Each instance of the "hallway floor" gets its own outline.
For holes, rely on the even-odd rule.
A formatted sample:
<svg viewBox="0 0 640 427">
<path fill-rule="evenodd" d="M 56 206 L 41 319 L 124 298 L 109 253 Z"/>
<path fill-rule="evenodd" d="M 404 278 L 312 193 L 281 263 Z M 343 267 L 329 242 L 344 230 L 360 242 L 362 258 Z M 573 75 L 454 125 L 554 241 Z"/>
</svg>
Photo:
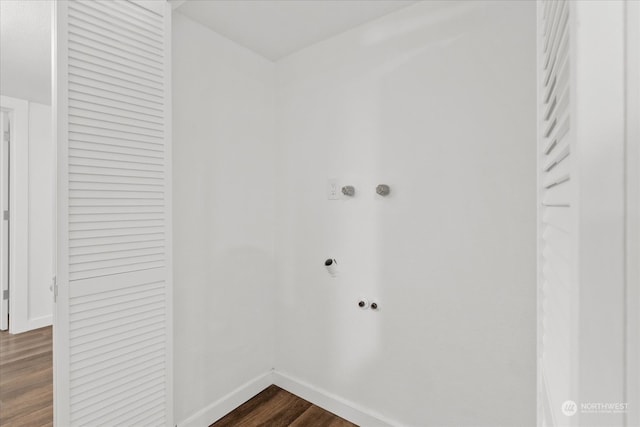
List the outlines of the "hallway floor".
<svg viewBox="0 0 640 427">
<path fill-rule="evenodd" d="M 0 331 L 0 425 L 4 427 L 34 427 L 53 426 L 52 345 L 52 327 L 47 327 L 12 336 L 6 331 Z M 272 385 L 212 425 L 212 427 L 255 427 L 259 426 L 272 427 L 358 427 L 344 419 L 276 386 Z"/>
<path fill-rule="evenodd" d="M 27 426 L 31 427 L 52 426 L 53 422 L 52 333 L 51 326 L 19 334 L 13 336 L 6 331 L 0 331 L 0 426 L 9 427 Z"/>
<path fill-rule="evenodd" d="M 209 427 L 255 427 L 259 426 L 270 427 L 357 427 L 357 426 L 299 397 L 276 386 L 272 385 L 213 424 Z"/>
</svg>

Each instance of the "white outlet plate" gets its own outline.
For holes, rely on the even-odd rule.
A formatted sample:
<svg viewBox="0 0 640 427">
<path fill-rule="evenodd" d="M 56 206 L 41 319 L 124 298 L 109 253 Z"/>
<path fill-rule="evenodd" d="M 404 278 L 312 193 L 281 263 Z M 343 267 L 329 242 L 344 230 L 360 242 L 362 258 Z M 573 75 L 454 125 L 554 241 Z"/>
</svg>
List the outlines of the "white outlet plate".
<svg viewBox="0 0 640 427">
<path fill-rule="evenodd" d="M 337 179 L 333 178 L 328 180 L 327 187 L 327 199 L 330 200 L 339 200 L 340 198 L 340 187 Z"/>
</svg>

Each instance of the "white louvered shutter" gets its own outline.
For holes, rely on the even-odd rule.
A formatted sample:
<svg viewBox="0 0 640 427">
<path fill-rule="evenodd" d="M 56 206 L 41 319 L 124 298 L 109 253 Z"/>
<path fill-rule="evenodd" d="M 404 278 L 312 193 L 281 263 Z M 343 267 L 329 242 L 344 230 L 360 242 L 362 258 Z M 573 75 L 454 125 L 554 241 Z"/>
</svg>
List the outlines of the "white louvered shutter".
<svg viewBox="0 0 640 427">
<path fill-rule="evenodd" d="M 629 4 L 622 1 L 600 2 L 596 1 L 538 0 L 538 207 L 539 375 L 539 420 L 546 426 L 580 426 L 623 425 L 625 416 L 622 412 L 592 413 L 582 410 L 581 404 L 591 402 L 626 402 L 625 320 L 626 281 L 625 275 L 626 239 L 625 210 L 626 151 L 625 120 L 626 87 L 625 82 L 625 20 Z M 577 412 L 572 414 L 562 410 L 566 400 L 577 403 Z"/>
<path fill-rule="evenodd" d="M 545 413 L 547 424 L 554 424 L 562 403 L 572 397 L 570 372 L 572 368 L 572 307 L 575 289 L 572 274 L 575 257 L 574 242 L 575 205 L 572 177 L 570 97 L 570 27 L 569 22 L 570 2 L 565 0 L 541 0 L 538 5 L 538 133 L 539 255 L 540 331 L 539 353 L 543 400 L 547 406 Z"/>
<path fill-rule="evenodd" d="M 55 329 L 55 421 L 58 426 L 113 426 L 172 425 L 171 366 L 171 349 L 170 164 L 170 9 L 164 1 L 70 1 L 56 2 L 56 86 L 58 157 L 58 224 L 57 295 Z"/>
</svg>

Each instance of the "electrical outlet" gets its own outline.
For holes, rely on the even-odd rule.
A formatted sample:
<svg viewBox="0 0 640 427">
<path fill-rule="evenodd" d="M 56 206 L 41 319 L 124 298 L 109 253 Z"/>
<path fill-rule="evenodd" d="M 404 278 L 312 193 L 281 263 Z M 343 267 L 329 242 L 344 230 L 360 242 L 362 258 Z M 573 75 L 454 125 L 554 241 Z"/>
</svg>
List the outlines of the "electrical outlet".
<svg viewBox="0 0 640 427">
<path fill-rule="evenodd" d="M 335 179 L 330 179 L 328 180 L 327 189 L 327 199 L 330 200 L 339 200 L 340 198 L 340 187 L 337 179 L 333 178 Z"/>
</svg>

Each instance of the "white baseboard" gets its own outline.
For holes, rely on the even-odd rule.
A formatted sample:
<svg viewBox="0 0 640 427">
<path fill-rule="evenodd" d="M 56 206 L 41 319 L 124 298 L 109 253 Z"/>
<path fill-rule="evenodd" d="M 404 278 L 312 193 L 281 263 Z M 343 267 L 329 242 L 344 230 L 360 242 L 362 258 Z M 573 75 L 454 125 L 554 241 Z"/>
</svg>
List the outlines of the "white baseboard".
<svg viewBox="0 0 640 427">
<path fill-rule="evenodd" d="M 26 323 L 15 325 L 10 322 L 10 326 L 9 331 L 13 334 L 17 334 L 33 330 L 52 325 L 52 316 L 48 315 L 33 319 L 27 319 Z"/>
<path fill-rule="evenodd" d="M 37 329 L 40 328 L 53 325 L 52 324 L 52 315 L 47 315 L 49 316 L 44 316 L 37 318 L 28 320 L 28 324 L 29 330 Z"/>
<path fill-rule="evenodd" d="M 400 423 L 387 419 L 371 410 L 363 407 L 291 376 L 277 371 L 270 371 L 255 378 L 197 412 L 185 420 L 177 424 L 178 427 L 204 427 L 213 423 L 262 391 L 269 386 L 273 384 L 296 395 L 357 425 L 367 427 L 403 427 Z"/>
<path fill-rule="evenodd" d="M 207 406 L 185 420 L 176 425 L 180 427 L 203 427 L 208 426 L 256 395 L 269 386 L 273 384 L 272 377 L 272 372 L 268 372 L 257 377 L 234 390 L 225 396 Z"/>
<path fill-rule="evenodd" d="M 371 410 L 363 407 L 326 391 L 311 385 L 289 375 L 275 371 L 273 374 L 273 383 L 281 388 L 286 390 L 294 394 L 355 424 L 366 427 L 389 427 L 391 426 L 402 427 L 400 423 L 387 419 Z"/>
</svg>

